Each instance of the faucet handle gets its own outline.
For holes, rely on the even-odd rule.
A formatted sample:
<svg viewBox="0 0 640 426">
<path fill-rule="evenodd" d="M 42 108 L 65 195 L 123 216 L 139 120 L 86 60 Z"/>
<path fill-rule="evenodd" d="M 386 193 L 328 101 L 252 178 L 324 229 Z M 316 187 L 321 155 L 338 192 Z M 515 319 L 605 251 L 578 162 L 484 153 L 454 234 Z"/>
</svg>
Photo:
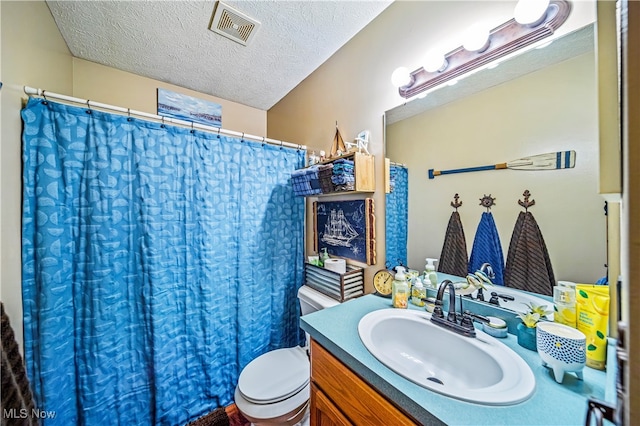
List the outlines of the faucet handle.
<svg viewBox="0 0 640 426">
<path fill-rule="evenodd" d="M 468 310 L 465 310 L 461 321 L 461 325 L 466 328 L 470 329 L 474 329 L 473 321 L 483 322 L 488 324 L 490 321 L 490 319 L 484 316 L 473 313 Z"/>
<path fill-rule="evenodd" d="M 440 318 L 444 318 L 444 316 L 442 308 L 442 301 L 436 299 L 435 304 L 435 306 L 432 315 L 433 316 Z"/>
</svg>

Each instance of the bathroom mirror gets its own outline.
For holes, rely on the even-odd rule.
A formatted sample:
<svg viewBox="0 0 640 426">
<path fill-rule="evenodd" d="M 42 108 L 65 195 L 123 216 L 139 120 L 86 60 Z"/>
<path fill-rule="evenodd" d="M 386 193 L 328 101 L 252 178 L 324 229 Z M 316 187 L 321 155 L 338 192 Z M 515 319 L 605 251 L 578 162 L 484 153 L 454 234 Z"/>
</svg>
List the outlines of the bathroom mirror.
<svg viewBox="0 0 640 426">
<path fill-rule="evenodd" d="M 516 219 L 523 208 L 518 203 L 527 189 L 535 203 L 530 209 L 544 238 L 556 279 L 592 284 L 606 275 L 606 223 L 604 199 L 598 193 L 598 118 L 596 73 L 593 24 L 558 38 L 544 48 L 530 50 L 504 61 L 494 68 L 481 70 L 451 85 L 439 89 L 420 99 L 415 99 L 386 112 L 385 156 L 393 162 L 405 164 L 408 169 L 408 210 L 407 265 L 423 272 L 426 258 L 439 258 L 452 208 L 450 204 L 457 193 L 462 204 L 458 209 L 464 230 L 469 257 L 480 218 L 487 210 L 480 205 L 480 199 L 487 194 L 496 199 L 490 211 L 495 221 L 505 261 Z M 428 169 L 445 170 L 497 164 L 537 154 L 571 150 L 576 151 L 576 165 L 571 169 L 527 171 L 504 169 L 428 177 Z M 389 246 L 403 244 L 394 240 Z"/>
</svg>

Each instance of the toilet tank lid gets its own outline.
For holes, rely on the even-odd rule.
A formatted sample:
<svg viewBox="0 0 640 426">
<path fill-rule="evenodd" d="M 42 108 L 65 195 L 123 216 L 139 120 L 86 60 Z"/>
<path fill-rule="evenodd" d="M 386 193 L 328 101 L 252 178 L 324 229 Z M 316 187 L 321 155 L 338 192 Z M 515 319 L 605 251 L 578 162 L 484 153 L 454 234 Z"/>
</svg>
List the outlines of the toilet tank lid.
<svg viewBox="0 0 640 426">
<path fill-rule="evenodd" d="M 323 309 L 331 307 L 340 304 L 340 302 L 306 285 L 302 285 L 298 291 L 298 298 L 314 306 L 319 309 Z"/>
<path fill-rule="evenodd" d="M 305 352 L 299 348 L 275 349 L 262 355 L 252 361 L 242 370 L 238 382 L 238 389 L 248 401 L 259 404 L 275 403 L 286 399 L 300 391 L 310 382 L 310 365 L 309 360 Z"/>
</svg>

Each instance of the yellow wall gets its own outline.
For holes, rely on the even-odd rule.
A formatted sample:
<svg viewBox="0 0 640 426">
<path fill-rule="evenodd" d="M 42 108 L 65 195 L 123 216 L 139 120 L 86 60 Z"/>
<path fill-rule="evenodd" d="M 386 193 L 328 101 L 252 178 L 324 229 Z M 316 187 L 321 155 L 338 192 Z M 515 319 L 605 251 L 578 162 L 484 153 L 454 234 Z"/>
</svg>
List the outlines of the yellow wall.
<svg viewBox="0 0 640 426">
<path fill-rule="evenodd" d="M 527 188 L 537 204 L 530 209 L 539 225 L 548 248 L 556 279 L 591 283 L 606 275 L 606 231 L 603 199 L 598 193 L 598 128 L 594 54 L 590 53 L 571 59 L 393 124 L 387 127 L 387 157 L 394 161 L 406 164 L 409 170 L 409 231 L 408 242 L 409 266 L 418 269 L 423 267 L 425 257 L 439 258 L 448 219 L 452 210 L 449 204 L 457 192 L 464 204 L 459 210 L 470 255 L 477 224 L 484 209 L 479 204 L 479 198 L 488 193 L 497 200 L 491 211 L 497 225 L 506 261 L 512 230 L 521 208 L 518 203 Z M 451 169 L 500 163 L 529 155 L 560 151 L 576 150 L 577 159 L 575 168 L 566 170 L 534 171 L 503 170 L 456 174 L 427 179 L 428 169 Z"/>
<path fill-rule="evenodd" d="M 45 3 L 41 1 L 29 2 L 19 2 L 1 1 L 0 6 L 2 24 L 1 31 L 2 79 L 3 83 L 1 129 L 2 142 L 0 146 L 1 166 L 0 172 L 1 184 L 0 200 L 2 204 L 1 215 L 0 265 L 1 271 L 1 297 L 16 334 L 17 341 L 22 346 L 21 241 L 21 129 L 20 110 L 26 97 L 22 86 L 27 85 L 45 88 L 55 92 L 72 93 L 72 58 L 55 24 Z"/>
<path fill-rule="evenodd" d="M 266 111 L 261 110 L 177 86 L 123 71 L 81 59 L 73 58 L 73 96 L 155 114 L 157 113 L 157 88 L 162 88 L 217 103 L 222 106 L 222 125 L 224 129 L 260 136 L 266 136 Z"/>
</svg>

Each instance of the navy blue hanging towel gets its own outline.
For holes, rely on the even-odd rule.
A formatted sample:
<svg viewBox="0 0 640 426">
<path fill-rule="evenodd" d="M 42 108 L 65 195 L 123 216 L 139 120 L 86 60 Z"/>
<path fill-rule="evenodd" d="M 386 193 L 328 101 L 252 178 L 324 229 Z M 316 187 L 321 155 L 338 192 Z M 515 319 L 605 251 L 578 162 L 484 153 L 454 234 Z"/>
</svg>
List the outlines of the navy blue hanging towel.
<svg viewBox="0 0 640 426">
<path fill-rule="evenodd" d="M 504 285 L 504 258 L 500 240 L 493 216 L 490 212 L 483 212 L 481 219 L 476 232 L 468 267 L 468 272 L 472 273 L 480 269 L 483 263 L 489 263 L 492 267 L 495 274 L 494 284 Z"/>
</svg>

